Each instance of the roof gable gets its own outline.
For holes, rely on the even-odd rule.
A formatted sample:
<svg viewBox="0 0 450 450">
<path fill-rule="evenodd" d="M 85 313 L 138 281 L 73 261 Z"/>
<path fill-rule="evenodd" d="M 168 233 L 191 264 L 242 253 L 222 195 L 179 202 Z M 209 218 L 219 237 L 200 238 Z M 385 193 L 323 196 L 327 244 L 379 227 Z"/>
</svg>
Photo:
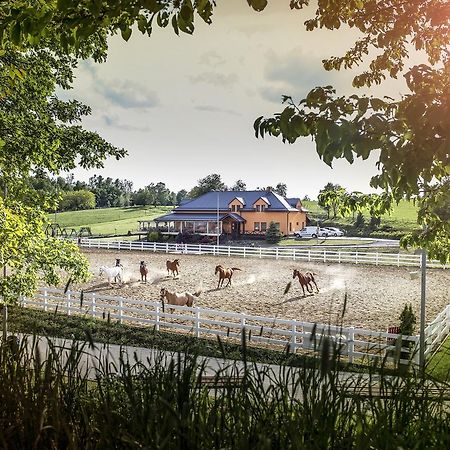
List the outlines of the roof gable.
<svg viewBox="0 0 450 450">
<path fill-rule="evenodd" d="M 228 210 L 231 202 L 235 199 L 242 199 L 244 208 L 243 206 L 242 210 L 252 211 L 255 202 L 262 198 L 268 205 L 267 210 L 278 211 L 299 211 L 290 205 L 285 198 L 274 192 L 270 191 L 259 191 L 212 191 L 205 194 L 180 205 L 174 212 L 197 211 L 205 211 Z"/>
</svg>

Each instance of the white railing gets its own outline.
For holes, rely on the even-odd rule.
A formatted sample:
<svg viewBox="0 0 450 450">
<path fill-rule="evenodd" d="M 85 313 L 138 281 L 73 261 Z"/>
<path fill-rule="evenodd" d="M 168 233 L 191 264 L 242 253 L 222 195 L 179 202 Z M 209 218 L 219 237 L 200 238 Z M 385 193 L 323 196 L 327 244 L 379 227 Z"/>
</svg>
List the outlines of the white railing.
<svg viewBox="0 0 450 450">
<path fill-rule="evenodd" d="M 385 358 L 392 359 L 399 334 L 367 330 L 360 328 L 318 324 L 286 319 L 268 317 L 196 307 L 177 306 L 165 304 L 164 308 L 160 301 L 150 301 L 102 295 L 98 295 L 94 292 L 84 293 L 69 291 L 65 294 L 63 290 L 49 288 L 40 290 L 33 299 L 22 298 L 23 306 L 41 308 L 45 311 L 62 311 L 69 315 L 76 314 L 116 321 L 154 327 L 157 331 L 167 329 L 190 333 L 197 337 L 211 335 L 239 339 L 245 334 L 249 343 L 266 344 L 272 346 L 282 346 L 294 354 L 297 350 L 320 351 L 324 335 L 337 346 L 342 356 L 347 356 L 350 363 L 356 358 Z M 402 341 L 413 341 L 417 346 L 418 336 L 402 336 Z M 410 348 L 403 348 L 402 351 L 410 352 Z"/>
<path fill-rule="evenodd" d="M 447 305 L 443 311 L 425 328 L 425 338 L 426 346 L 425 355 L 427 356 L 432 354 L 440 345 L 443 341 L 448 335 L 450 331 L 450 305 Z"/>
<path fill-rule="evenodd" d="M 102 241 L 94 239 L 81 239 L 78 244 L 84 248 L 149 251 L 155 252 L 223 256 L 229 256 L 280 259 L 286 259 L 312 262 L 341 263 L 402 266 L 421 267 L 420 255 L 398 254 L 352 251 L 339 251 L 327 249 L 305 249 L 278 247 L 251 247 L 196 244 L 184 244 L 135 241 Z M 437 261 L 428 261 L 427 266 L 431 268 L 439 268 L 446 267 Z"/>
</svg>

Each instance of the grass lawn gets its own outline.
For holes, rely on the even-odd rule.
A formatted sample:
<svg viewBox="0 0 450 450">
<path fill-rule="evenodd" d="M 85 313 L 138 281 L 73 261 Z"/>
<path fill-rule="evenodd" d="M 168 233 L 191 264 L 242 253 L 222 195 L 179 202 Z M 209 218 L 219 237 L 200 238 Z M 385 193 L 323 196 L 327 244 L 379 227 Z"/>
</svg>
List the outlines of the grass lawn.
<svg viewBox="0 0 450 450">
<path fill-rule="evenodd" d="M 93 234 L 124 234 L 130 231 L 138 231 L 138 220 L 151 220 L 168 212 L 174 207 L 161 206 L 157 207 L 148 206 L 140 207 L 106 208 L 89 210 L 64 212 L 56 214 L 56 221 L 61 227 L 78 229 L 81 227 L 90 227 Z M 50 214 L 49 219 L 55 223 L 55 214 Z"/>
<path fill-rule="evenodd" d="M 442 345 L 439 350 L 430 360 L 427 365 L 427 373 L 432 376 L 442 381 L 450 381 L 450 337 L 449 335 Z"/>
<path fill-rule="evenodd" d="M 49 312 L 16 306 L 9 308 L 9 332 L 31 334 L 72 339 L 82 341 L 91 340 L 95 342 L 151 348 L 156 348 L 167 351 L 195 353 L 204 356 L 241 360 L 243 356 L 241 344 L 231 343 L 216 339 L 197 338 L 185 334 L 157 331 L 151 327 L 143 327 L 126 325 L 111 321 L 80 316 L 70 316 L 60 313 Z M 252 346 L 250 342 L 246 349 L 246 357 L 251 361 L 274 364 L 285 364 L 293 366 L 315 366 L 316 357 L 304 354 L 293 354 L 289 352 L 273 350 L 268 348 Z M 339 365 L 342 369 L 359 372 L 367 371 L 367 365 L 350 364 L 342 360 Z"/>
</svg>

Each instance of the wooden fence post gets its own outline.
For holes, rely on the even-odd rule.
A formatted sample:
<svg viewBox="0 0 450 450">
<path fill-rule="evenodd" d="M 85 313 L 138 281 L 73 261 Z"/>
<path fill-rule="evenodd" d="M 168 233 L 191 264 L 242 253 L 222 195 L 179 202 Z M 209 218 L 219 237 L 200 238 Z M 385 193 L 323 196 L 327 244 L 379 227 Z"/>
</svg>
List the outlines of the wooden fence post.
<svg viewBox="0 0 450 450">
<path fill-rule="evenodd" d="M 348 356 L 349 363 L 353 363 L 354 351 L 354 338 L 355 336 L 354 331 L 354 327 L 350 326 L 349 328 L 348 326 L 347 348 Z"/>
<path fill-rule="evenodd" d="M 121 325 L 123 322 L 123 298 L 121 297 L 119 297 L 119 321 Z"/>
<path fill-rule="evenodd" d="M 159 331 L 160 329 L 160 308 L 159 303 L 156 307 L 156 322 L 155 327 L 156 331 Z"/>
<path fill-rule="evenodd" d="M 296 331 L 296 325 L 294 321 L 292 324 L 291 331 L 292 335 L 291 333 L 290 350 L 293 353 L 297 352 L 296 351 L 297 346 Z"/>
<path fill-rule="evenodd" d="M 358 264 L 358 251 L 356 251 L 355 254 L 355 264 Z"/>
<path fill-rule="evenodd" d="M 200 337 L 200 311 L 198 307 L 195 307 L 195 312 L 196 316 L 195 321 L 195 337 Z"/>
<path fill-rule="evenodd" d="M 48 309 L 48 293 L 46 289 L 44 291 L 44 311 L 47 311 Z"/>
<path fill-rule="evenodd" d="M 96 315 L 96 304 L 95 297 L 95 293 L 96 292 L 92 293 L 92 316 L 95 317 Z"/>
<path fill-rule="evenodd" d="M 71 316 L 71 293 L 70 289 L 67 293 L 67 298 L 66 296 L 67 304 L 67 315 Z"/>
</svg>

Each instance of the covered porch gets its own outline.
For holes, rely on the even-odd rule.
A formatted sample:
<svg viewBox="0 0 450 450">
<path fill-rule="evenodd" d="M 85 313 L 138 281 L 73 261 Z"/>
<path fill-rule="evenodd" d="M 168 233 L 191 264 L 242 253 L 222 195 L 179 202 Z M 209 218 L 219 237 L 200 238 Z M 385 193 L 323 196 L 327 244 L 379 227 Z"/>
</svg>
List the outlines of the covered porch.
<svg viewBox="0 0 450 450">
<path fill-rule="evenodd" d="M 245 220 L 240 215 L 227 213 L 228 214 L 176 214 L 172 213 L 167 215 L 156 218 L 154 221 L 159 232 L 163 234 L 171 234 L 175 235 L 179 233 L 188 233 L 209 236 L 215 236 L 224 234 L 231 235 L 240 235 L 243 231 Z"/>
</svg>

